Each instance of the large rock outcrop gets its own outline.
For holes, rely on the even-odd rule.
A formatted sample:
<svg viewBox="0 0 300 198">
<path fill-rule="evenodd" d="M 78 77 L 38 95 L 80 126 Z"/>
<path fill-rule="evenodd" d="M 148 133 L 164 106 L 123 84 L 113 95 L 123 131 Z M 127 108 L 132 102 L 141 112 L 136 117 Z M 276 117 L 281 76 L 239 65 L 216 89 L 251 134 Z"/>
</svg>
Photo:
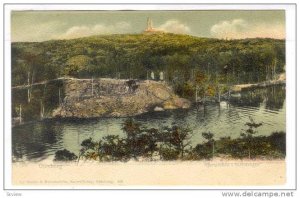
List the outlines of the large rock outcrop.
<svg viewBox="0 0 300 198">
<path fill-rule="evenodd" d="M 156 109 L 164 110 L 168 109 L 189 108 L 190 104 L 188 100 L 178 97 L 166 83 L 162 82 L 151 81 L 127 80 L 107 79 L 101 78 L 103 79 L 69 79 L 64 82 L 64 92 L 65 96 L 62 104 L 58 108 L 53 111 L 53 117 L 75 117 L 79 118 L 102 117 L 119 117 L 132 116 L 155 110 Z"/>
</svg>

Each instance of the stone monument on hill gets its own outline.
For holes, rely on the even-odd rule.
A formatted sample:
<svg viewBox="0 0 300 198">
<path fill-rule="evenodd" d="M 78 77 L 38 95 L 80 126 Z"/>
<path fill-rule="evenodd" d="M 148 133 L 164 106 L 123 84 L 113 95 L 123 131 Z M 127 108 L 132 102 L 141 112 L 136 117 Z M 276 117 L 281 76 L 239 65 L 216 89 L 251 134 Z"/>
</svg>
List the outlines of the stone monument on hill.
<svg viewBox="0 0 300 198">
<path fill-rule="evenodd" d="M 147 26 L 145 30 L 144 29 L 144 33 L 162 33 L 165 32 L 159 29 L 157 29 L 153 27 L 153 23 L 151 19 L 148 17 L 147 22 Z"/>
</svg>

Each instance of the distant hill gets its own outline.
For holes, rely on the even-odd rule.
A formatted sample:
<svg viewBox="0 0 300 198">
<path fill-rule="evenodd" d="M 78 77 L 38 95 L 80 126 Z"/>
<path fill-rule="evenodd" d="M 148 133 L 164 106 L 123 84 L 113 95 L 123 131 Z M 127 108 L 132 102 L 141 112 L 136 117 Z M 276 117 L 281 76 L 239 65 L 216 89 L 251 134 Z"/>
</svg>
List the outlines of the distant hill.
<svg viewBox="0 0 300 198">
<path fill-rule="evenodd" d="M 150 76 L 148 72 L 153 72 L 157 75 L 160 71 L 164 71 L 165 79 L 171 82 L 177 81 L 182 82 L 188 81 L 196 70 L 208 75 L 225 77 L 233 82 L 245 83 L 246 82 L 256 82 L 265 80 L 284 71 L 285 61 L 285 40 L 269 39 L 258 39 L 222 40 L 210 38 L 202 38 L 186 35 L 182 35 L 166 33 L 158 33 L 154 34 L 134 34 L 93 36 L 69 40 L 53 40 L 42 42 L 20 42 L 12 43 L 12 86 L 26 84 L 29 76 L 30 82 L 37 82 L 57 78 L 63 76 L 70 76 L 79 78 L 96 77 L 112 77 L 145 79 Z"/>
</svg>

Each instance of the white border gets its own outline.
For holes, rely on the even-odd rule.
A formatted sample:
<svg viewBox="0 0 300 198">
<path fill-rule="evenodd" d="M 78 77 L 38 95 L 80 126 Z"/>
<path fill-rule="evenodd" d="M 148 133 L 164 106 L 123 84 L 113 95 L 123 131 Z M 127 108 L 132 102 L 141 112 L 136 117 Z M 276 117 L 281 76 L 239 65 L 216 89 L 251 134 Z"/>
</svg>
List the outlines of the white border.
<svg viewBox="0 0 300 198">
<path fill-rule="evenodd" d="M 296 121 L 295 115 L 296 111 L 295 106 L 295 100 L 296 94 L 294 91 L 296 87 L 295 80 L 296 69 L 295 56 L 296 35 L 295 34 L 295 5 L 200 5 L 193 4 L 195 5 L 152 5 L 154 4 L 146 5 L 106 5 L 83 5 L 5 5 L 5 33 L 4 37 L 5 53 L 5 74 L 5 91 L 4 95 L 5 99 L 4 109 L 5 133 L 5 171 L 5 188 L 9 189 L 20 188 L 11 185 L 11 143 L 11 89 L 11 77 L 10 40 L 10 12 L 13 10 L 232 10 L 236 9 L 241 10 L 267 10 L 271 9 L 276 10 L 286 10 L 286 53 L 287 67 L 286 65 L 287 81 L 286 109 L 287 115 L 286 119 L 287 131 L 287 155 L 286 159 L 287 165 L 287 183 L 282 186 L 217 186 L 211 187 L 203 186 L 195 187 L 183 186 L 167 187 L 167 188 L 174 189 L 182 188 L 187 189 L 252 189 L 294 189 L 295 187 L 295 137 L 295 125 Z M 136 187 L 130 187 L 128 188 L 164 189 L 166 187 L 156 186 L 140 186 Z M 110 188 L 114 189 L 114 187 L 104 187 L 102 186 L 98 188 Z M 33 188 L 24 186 L 22 189 Z M 48 187 L 40 187 L 44 189 Z M 85 190 L 89 188 L 81 188 Z"/>
</svg>

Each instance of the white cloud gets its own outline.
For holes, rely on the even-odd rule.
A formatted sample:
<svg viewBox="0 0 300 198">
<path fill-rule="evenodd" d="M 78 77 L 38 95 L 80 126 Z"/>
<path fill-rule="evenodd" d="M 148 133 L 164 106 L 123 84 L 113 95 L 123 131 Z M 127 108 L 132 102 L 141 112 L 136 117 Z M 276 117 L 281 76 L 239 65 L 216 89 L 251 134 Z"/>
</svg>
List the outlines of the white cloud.
<svg viewBox="0 0 300 198">
<path fill-rule="evenodd" d="M 176 20 L 168 20 L 170 21 L 166 21 L 165 23 L 158 27 L 158 29 L 162 30 L 166 32 L 174 33 L 179 34 L 187 34 L 191 32 L 190 28 L 186 25 Z"/>
<path fill-rule="evenodd" d="M 222 21 L 217 24 L 213 25 L 211 28 L 211 34 L 217 37 L 224 37 L 222 36 L 230 37 L 234 36 L 239 33 L 243 33 L 246 32 L 248 26 L 247 22 L 242 19 L 234 19 L 236 20 L 228 21 Z"/>
<path fill-rule="evenodd" d="M 211 27 L 210 32 L 213 37 L 220 38 L 240 39 L 247 38 L 254 38 L 258 37 L 265 38 L 276 38 L 280 39 L 285 38 L 285 28 L 283 24 L 275 23 L 250 23 L 242 19 L 235 19 L 231 21 L 222 21 L 216 24 Z"/>
<path fill-rule="evenodd" d="M 100 34 L 111 34 L 126 33 L 130 31 L 131 25 L 130 23 L 124 22 L 118 22 L 118 23 L 111 25 L 99 24 L 92 26 L 74 26 L 70 28 L 64 33 L 58 36 L 59 39 L 70 39 L 88 36 Z"/>
</svg>

